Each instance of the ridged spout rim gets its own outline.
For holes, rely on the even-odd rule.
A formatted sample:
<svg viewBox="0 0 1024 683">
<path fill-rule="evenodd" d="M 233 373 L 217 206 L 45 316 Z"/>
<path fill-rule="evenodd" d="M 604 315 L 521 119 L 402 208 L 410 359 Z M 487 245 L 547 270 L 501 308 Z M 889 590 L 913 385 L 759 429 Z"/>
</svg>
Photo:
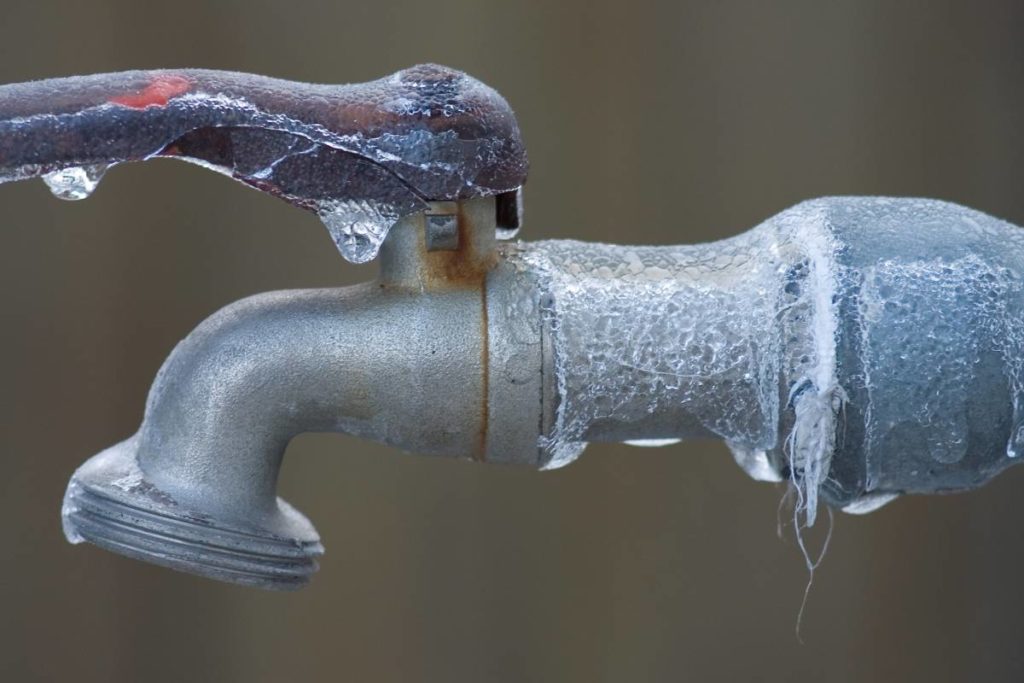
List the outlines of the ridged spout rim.
<svg viewBox="0 0 1024 683">
<path fill-rule="evenodd" d="M 227 523 L 183 506 L 149 482 L 139 468 L 136 459 L 137 438 L 133 437 L 99 454 L 85 463 L 70 480 L 61 512 L 65 534 L 74 543 L 87 541 L 113 552 L 173 569 L 223 581 L 275 590 L 291 590 L 303 586 L 318 569 L 317 558 L 323 554 L 323 548 L 313 527 L 303 515 L 281 499 L 277 499 L 277 511 L 272 519 L 246 525 Z"/>
</svg>

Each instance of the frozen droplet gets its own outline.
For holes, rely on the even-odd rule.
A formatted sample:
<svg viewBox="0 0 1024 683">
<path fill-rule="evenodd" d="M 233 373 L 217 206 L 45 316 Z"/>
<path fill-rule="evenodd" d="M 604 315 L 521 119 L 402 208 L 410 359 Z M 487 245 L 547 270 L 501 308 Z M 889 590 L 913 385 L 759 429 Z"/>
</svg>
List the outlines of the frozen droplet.
<svg viewBox="0 0 1024 683">
<path fill-rule="evenodd" d="M 1012 406 L 1013 410 L 1012 423 L 1009 438 L 1006 445 L 1006 455 L 1010 458 L 1016 458 L 1024 452 L 1024 402 L 1020 401 L 1022 397 L 1019 391 L 1015 391 L 1012 400 Z"/>
<path fill-rule="evenodd" d="M 390 228 L 399 218 L 399 212 L 391 205 L 370 200 L 326 201 L 319 207 L 318 214 L 344 258 L 353 263 L 365 263 L 375 258 Z"/>
<path fill-rule="evenodd" d="M 584 441 L 570 441 L 541 437 L 538 444 L 548 457 L 547 462 L 541 466 L 540 470 L 554 470 L 565 466 L 576 460 L 583 453 L 588 443 Z"/>
<path fill-rule="evenodd" d="M 628 440 L 624 441 L 625 444 L 636 447 L 662 447 L 672 445 L 679 443 L 682 440 L 678 438 L 655 438 L 653 439 L 642 439 Z"/>
<path fill-rule="evenodd" d="M 1024 450 L 1024 424 L 1019 422 L 1015 423 L 1011 431 L 1011 436 L 1007 444 L 1006 455 L 1011 458 L 1017 458 Z"/>
<path fill-rule="evenodd" d="M 65 200 L 81 200 L 90 196 L 97 186 L 108 168 L 108 165 L 98 164 L 97 165 L 75 166 L 65 168 L 42 175 L 43 180 L 55 197 Z"/>
<path fill-rule="evenodd" d="M 520 231 L 520 228 L 508 228 L 498 227 L 496 230 L 496 239 L 500 241 L 507 241 L 515 239 L 518 235 Z"/>
<path fill-rule="evenodd" d="M 899 494 L 891 493 L 869 493 L 849 503 L 840 509 L 847 514 L 860 515 L 867 514 L 876 510 L 896 499 Z"/>
<path fill-rule="evenodd" d="M 1010 439 L 1007 443 L 1007 458 L 1015 458 L 1021 454 L 1021 450 L 1024 449 L 1024 425 L 1014 425 L 1013 431 L 1011 432 Z"/>
<path fill-rule="evenodd" d="M 754 480 L 770 482 L 781 482 L 783 478 L 781 473 L 774 467 L 769 459 L 766 450 L 753 448 L 731 441 L 726 442 L 737 464 Z"/>
</svg>

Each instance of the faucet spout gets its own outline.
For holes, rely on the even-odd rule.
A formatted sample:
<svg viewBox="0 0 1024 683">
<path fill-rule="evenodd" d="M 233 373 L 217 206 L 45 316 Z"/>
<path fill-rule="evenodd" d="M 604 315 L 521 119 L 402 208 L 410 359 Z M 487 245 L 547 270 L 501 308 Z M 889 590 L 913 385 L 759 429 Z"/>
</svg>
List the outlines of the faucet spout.
<svg viewBox="0 0 1024 683">
<path fill-rule="evenodd" d="M 316 569 L 316 559 L 323 551 L 314 527 L 300 513 L 276 495 L 278 475 L 289 441 L 304 432 L 343 432 L 423 454 L 540 465 L 542 349 L 539 312 L 525 316 L 507 300 L 525 293 L 510 286 L 514 278 L 487 258 L 477 278 L 461 271 L 457 277 L 442 277 L 452 258 L 426 250 L 425 214 L 399 221 L 387 238 L 381 279 L 349 288 L 274 292 L 246 298 L 212 315 L 175 348 L 155 379 L 138 434 L 89 460 L 71 478 L 64 508 L 65 531 L 71 540 L 87 540 L 114 551 L 191 573 L 267 588 L 292 588 L 303 584 Z M 486 198 L 458 208 L 464 249 L 485 252 L 489 243 L 472 235 L 493 230 L 494 202 Z"/>
<path fill-rule="evenodd" d="M 474 454 L 480 443 L 481 397 L 479 336 L 469 329 L 452 330 L 441 340 L 423 320 L 430 312 L 411 309 L 409 296 L 365 285 L 352 288 L 269 293 L 243 300 L 220 311 L 202 325 L 174 351 L 153 386 L 138 442 L 138 465 L 154 485 L 180 501 L 200 504 L 223 520 L 271 519 L 278 512 L 275 496 L 278 473 L 286 447 L 293 437 L 306 432 L 343 432 L 422 452 L 452 455 Z M 463 315 L 479 314 L 477 302 L 457 295 L 432 299 L 436 307 L 463 308 Z M 467 417 L 457 421 L 432 421 L 417 397 L 427 391 L 434 397 L 430 411 Z M 445 388 L 449 383 L 460 387 L 458 393 Z"/>
</svg>

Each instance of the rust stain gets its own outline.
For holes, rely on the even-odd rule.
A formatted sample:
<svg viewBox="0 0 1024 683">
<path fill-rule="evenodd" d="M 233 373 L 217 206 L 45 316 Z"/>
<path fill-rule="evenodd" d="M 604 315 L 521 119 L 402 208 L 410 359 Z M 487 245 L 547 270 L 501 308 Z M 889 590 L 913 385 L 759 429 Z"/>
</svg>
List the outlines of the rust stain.
<svg viewBox="0 0 1024 683">
<path fill-rule="evenodd" d="M 161 75 L 156 77 L 142 91 L 110 98 L 110 103 L 136 109 L 143 109 L 153 106 L 164 107 L 172 99 L 187 92 L 192 85 L 187 78 L 177 75 Z"/>
<path fill-rule="evenodd" d="M 480 360 L 481 374 L 481 408 L 478 447 L 472 458 L 481 462 L 486 460 L 489 423 L 489 326 L 487 303 L 486 278 L 497 262 L 497 254 L 494 249 L 478 250 L 474 237 L 471 216 L 467 215 L 460 202 L 456 209 L 458 217 L 459 248 L 451 251 L 428 251 L 421 241 L 421 260 L 426 266 L 423 271 L 425 280 L 423 284 L 432 289 L 454 289 L 475 290 L 479 292 L 481 309 L 480 322 L 481 356 Z"/>
<path fill-rule="evenodd" d="M 497 256 L 493 249 L 479 254 L 475 247 L 470 220 L 464 213 L 461 203 L 458 208 L 458 221 L 459 243 L 458 249 L 451 251 L 423 251 L 422 256 L 427 266 L 426 270 L 427 284 L 440 288 L 482 288 L 487 274 L 495 265 Z"/>
<path fill-rule="evenodd" d="M 488 249 L 484 252 L 477 250 L 471 218 L 465 212 L 461 202 L 457 207 L 459 242 L 458 249 L 451 251 L 427 251 L 424 244 L 421 256 L 426 265 L 425 272 L 426 284 L 429 288 L 479 290 L 481 310 L 480 321 L 481 356 L 480 360 L 481 374 L 481 410 L 478 448 L 473 458 L 478 461 L 486 461 L 489 421 L 489 332 L 486 284 L 486 275 L 496 265 L 497 255 L 494 249 Z"/>
</svg>

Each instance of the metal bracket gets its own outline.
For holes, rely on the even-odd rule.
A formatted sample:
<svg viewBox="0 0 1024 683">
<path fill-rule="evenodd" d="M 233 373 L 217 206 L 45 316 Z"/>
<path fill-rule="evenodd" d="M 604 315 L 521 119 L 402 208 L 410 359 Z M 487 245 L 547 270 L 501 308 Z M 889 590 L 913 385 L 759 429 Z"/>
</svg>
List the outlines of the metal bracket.
<svg viewBox="0 0 1024 683">
<path fill-rule="evenodd" d="M 425 244 L 427 251 L 456 251 L 459 247 L 459 222 L 457 204 L 453 202 L 434 202 L 425 213 Z"/>
</svg>

